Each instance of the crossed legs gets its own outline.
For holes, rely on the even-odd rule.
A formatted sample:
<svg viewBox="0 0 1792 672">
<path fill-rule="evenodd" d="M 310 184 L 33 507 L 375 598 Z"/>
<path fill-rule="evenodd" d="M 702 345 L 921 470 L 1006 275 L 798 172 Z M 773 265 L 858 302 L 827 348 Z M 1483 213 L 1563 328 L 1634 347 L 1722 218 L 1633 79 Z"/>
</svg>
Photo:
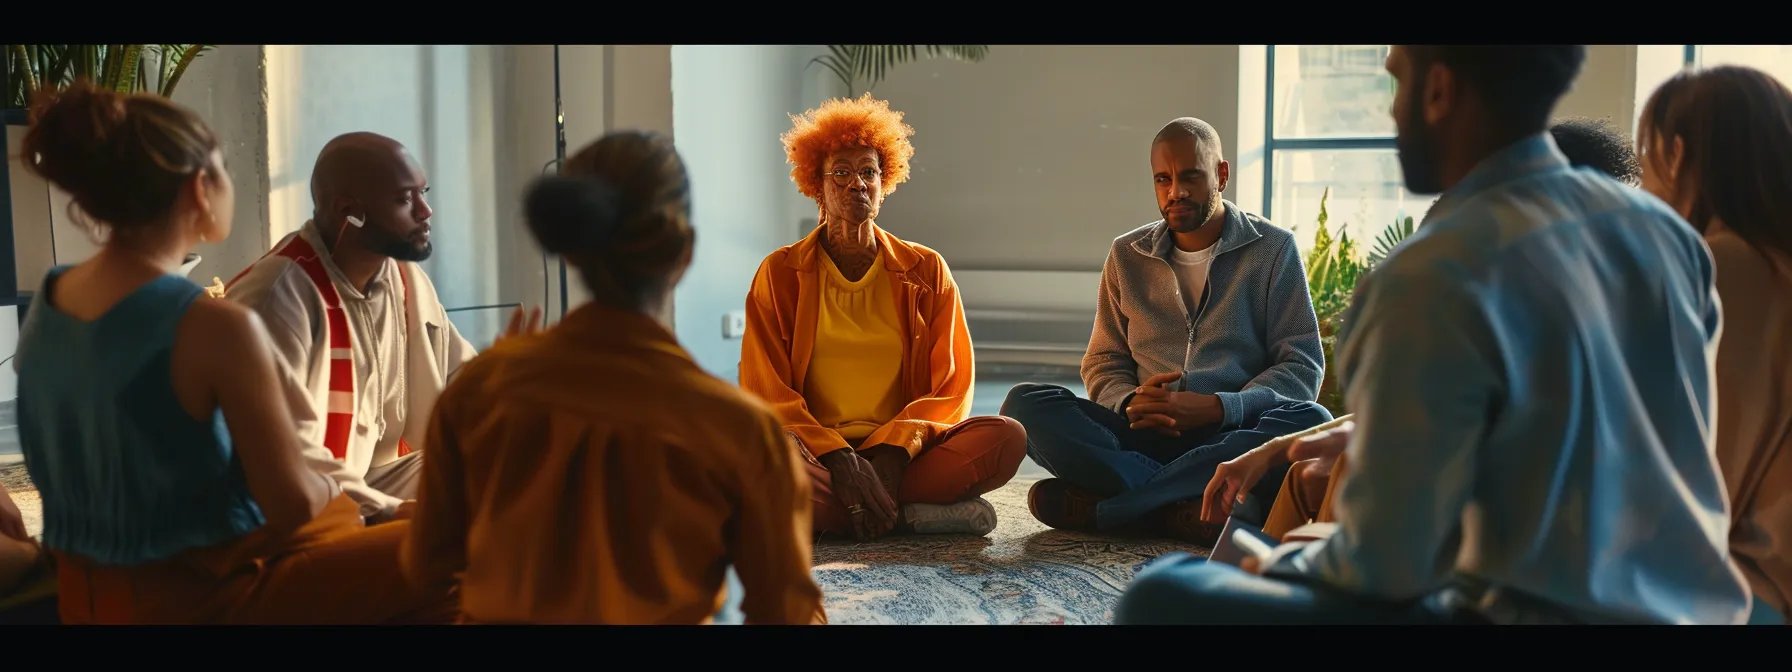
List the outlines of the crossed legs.
<svg viewBox="0 0 1792 672">
<path fill-rule="evenodd" d="M 1006 417 L 982 416 L 968 419 L 942 433 L 935 444 L 925 447 L 906 467 L 896 492 L 891 493 L 899 507 L 912 504 L 931 505 L 951 505 L 973 499 L 1004 485 L 1014 476 L 1026 454 L 1026 438 L 1020 424 Z M 816 532 L 851 533 L 851 522 L 832 488 L 832 475 L 818 462 L 811 459 L 805 463 L 812 480 L 813 521 Z"/>
</svg>

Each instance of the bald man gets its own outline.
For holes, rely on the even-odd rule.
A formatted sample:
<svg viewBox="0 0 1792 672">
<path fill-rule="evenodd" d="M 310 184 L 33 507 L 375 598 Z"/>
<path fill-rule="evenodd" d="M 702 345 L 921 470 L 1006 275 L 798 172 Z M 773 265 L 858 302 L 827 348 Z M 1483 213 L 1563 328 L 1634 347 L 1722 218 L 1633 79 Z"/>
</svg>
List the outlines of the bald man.
<svg viewBox="0 0 1792 672">
<path fill-rule="evenodd" d="M 266 323 L 278 354 L 291 371 L 286 390 L 310 466 L 331 478 L 359 504 L 370 524 L 408 517 L 419 477 L 425 430 L 434 402 L 449 377 L 476 352 L 449 319 L 429 278 L 418 264 L 432 253 L 428 177 L 401 143 L 373 133 L 350 133 L 331 140 L 319 154 L 312 176 L 313 218 L 227 285 L 226 297 L 255 309 Z"/>
<path fill-rule="evenodd" d="M 1029 436 L 1029 457 L 1057 477 L 1036 482 L 1029 494 L 1030 510 L 1042 523 L 1058 529 L 1163 535 L 1210 545 L 1220 527 L 1200 521 L 1200 499 L 1217 465 L 1275 438 L 1328 422 L 1332 416 L 1315 402 L 1324 364 L 1318 325 L 1299 251 L 1292 234 L 1220 197 L 1230 178 L 1218 134 L 1206 121 L 1184 117 L 1168 123 L 1151 142 L 1149 165 L 1161 219 L 1116 238 L 1104 265 L 1093 332 L 1080 370 L 1090 399 L 1079 398 L 1061 386 L 1027 383 L 1011 390 L 1000 413 L 1023 423 Z M 1266 480 L 1268 502 L 1281 480 L 1279 472 Z"/>
</svg>

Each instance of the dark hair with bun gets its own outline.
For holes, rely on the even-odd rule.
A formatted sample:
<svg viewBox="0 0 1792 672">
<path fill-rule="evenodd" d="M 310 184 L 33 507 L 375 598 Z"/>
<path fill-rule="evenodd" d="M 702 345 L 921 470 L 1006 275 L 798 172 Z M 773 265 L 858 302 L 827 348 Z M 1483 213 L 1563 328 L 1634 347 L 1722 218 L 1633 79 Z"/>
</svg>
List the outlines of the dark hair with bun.
<svg viewBox="0 0 1792 672">
<path fill-rule="evenodd" d="M 210 158 L 219 145 L 215 134 L 195 112 L 153 94 L 123 94 L 97 87 L 82 79 L 62 91 L 44 90 L 35 93 L 30 126 L 23 140 L 20 156 L 25 167 L 69 194 L 79 210 L 117 233 L 157 222 L 170 214 L 183 184 L 202 169 L 214 168 L 211 178 L 219 178 Z"/>
<path fill-rule="evenodd" d="M 597 301 L 638 311 L 669 288 L 667 283 L 695 236 L 690 224 L 690 186 L 685 167 L 670 138 L 651 132 L 625 131 L 610 133 L 566 160 L 560 177 L 543 178 L 532 185 L 525 199 L 526 222 L 543 250 L 561 256 L 578 269 Z"/>
</svg>

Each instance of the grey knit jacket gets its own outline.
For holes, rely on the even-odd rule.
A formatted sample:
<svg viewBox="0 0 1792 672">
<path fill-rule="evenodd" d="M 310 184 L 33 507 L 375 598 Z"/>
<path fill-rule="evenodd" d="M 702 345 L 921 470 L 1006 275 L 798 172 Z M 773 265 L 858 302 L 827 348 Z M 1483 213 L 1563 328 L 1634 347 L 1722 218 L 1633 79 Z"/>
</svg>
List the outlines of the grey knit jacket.
<svg viewBox="0 0 1792 672">
<path fill-rule="evenodd" d="M 1293 234 L 1226 201 L 1226 214 L 1206 288 L 1192 317 L 1180 297 L 1180 286 L 1170 261 L 1175 239 L 1161 219 L 1116 238 L 1104 265 L 1094 328 L 1080 371 L 1091 400 L 1122 414 L 1137 385 L 1155 374 L 1182 371 L 1180 389 L 1218 395 L 1224 410 L 1223 430 L 1252 425 L 1263 412 L 1286 401 L 1315 401 L 1325 360 L 1303 263 Z"/>
</svg>

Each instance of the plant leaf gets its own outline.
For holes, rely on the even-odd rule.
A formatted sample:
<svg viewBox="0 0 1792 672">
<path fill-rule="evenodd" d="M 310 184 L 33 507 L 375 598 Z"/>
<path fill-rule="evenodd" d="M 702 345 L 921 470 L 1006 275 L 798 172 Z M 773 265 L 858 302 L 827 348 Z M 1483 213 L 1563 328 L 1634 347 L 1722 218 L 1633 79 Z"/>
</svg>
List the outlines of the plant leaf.
<svg viewBox="0 0 1792 672">
<path fill-rule="evenodd" d="M 193 44 L 195 45 L 186 45 L 185 51 L 181 52 L 180 56 L 169 79 L 162 84 L 162 90 L 157 92 L 164 97 L 170 97 L 184 74 L 190 65 L 205 52 L 210 50 L 216 45 Z"/>
<path fill-rule="evenodd" d="M 810 60 L 811 64 L 819 63 L 833 72 L 840 81 L 850 90 L 853 80 L 849 69 L 831 54 L 816 57 Z"/>
<path fill-rule="evenodd" d="M 120 93 L 131 93 L 136 91 L 141 80 L 140 63 L 144 45 L 116 45 L 120 48 L 118 56 L 118 64 L 112 89 Z"/>
<path fill-rule="evenodd" d="M 96 86 L 123 93 L 153 92 L 165 97 L 171 95 L 186 69 L 198 57 L 217 45 L 7 45 L 4 56 L 19 72 L 12 87 L 6 94 L 10 103 L 22 107 L 28 105 L 30 92 L 42 88 L 60 89 L 84 79 Z"/>
<path fill-rule="evenodd" d="M 1368 266 L 1371 268 L 1381 263 L 1402 242 L 1413 233 L 1415 227 L 1414 220 L 1410 215 L 1402 219 L 1398 219 L 1383 230 L 1376 240 L 1375 246 L 1370 253 Z"/>
<path fill-rule="evenodd" d="M 864 49 L 858 45 L 827 45 L 833 60 L 838 66 L 836 74 L 845 73 L 840 75 L 850 97 L 853 92 L 860 71 L 863 67 L 862 58 Z"/>
<path fill-rule="evenodd" d="M 841 67 L 852 74 L 852 81 L 865 80 L 867 92 L 880 83 L 896 66 L 926 58 L 944 58 L 969 62 L 979 62 L 988 55 L 989 45 L 827 45 Z"/>
<path fill-rule="evenodd" d="M 17 96 L 19 108 L 29 105 L 28 97 L 30 92 L 38 89 L 38 82 L 31 68 L 31 54 L 25 45 L 11 45 L 12 47 L 7 57 L 17 61 L 17 68 L 22 76 L 19 82 L 19 87 Z M 12 91 L 8 95 L 14 95 Z"/>
<path fill-rule="evenodd" d="M 123 45 L 106 45 L 102 60 L 103 66 L 100 80 L 96 83 L 102 88 L 116 90 L 118 81 L 121 75 L 123 63 Z"/>
</svg>

